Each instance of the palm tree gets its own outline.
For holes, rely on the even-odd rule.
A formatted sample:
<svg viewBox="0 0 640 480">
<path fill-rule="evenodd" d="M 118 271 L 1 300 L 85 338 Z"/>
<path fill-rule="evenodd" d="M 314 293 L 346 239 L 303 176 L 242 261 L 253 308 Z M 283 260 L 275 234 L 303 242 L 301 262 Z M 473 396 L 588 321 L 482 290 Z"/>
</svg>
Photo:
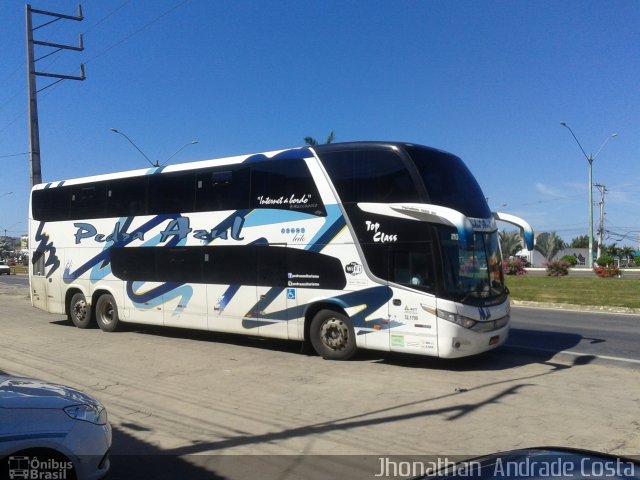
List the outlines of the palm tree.
<svg viewBox="0 0 640 480">
<path fill-rule="evenodd" d="M 305 145 L 310 146 L 317 146 L 319 145 L 318 141 L 313 138 L 313 137 L 308 136 L 304 138 Z M 334 139 L 334 133 L 335 132 L 331 131 L 325 143 L 326 144 L 331 144 Z"/>
<path fill-rule="evenodd" d="M 503 257 L 507 259 L 512 256 L 516 254 L 522 247 L 519 233 L 514 231 L 512 232 L 507 232 L 503 230 L 498 233 L 499 237 L 499 241 Z"/>
<path fill-rule="evenodd" d="M 547 233 L 549 232 L 544 232 L 538 235 L 534 249 L 541 253 L 549 262 L 556 256 L 556 254 L 564 248 L 564 242 L 555 232 Z"/>
</svg>

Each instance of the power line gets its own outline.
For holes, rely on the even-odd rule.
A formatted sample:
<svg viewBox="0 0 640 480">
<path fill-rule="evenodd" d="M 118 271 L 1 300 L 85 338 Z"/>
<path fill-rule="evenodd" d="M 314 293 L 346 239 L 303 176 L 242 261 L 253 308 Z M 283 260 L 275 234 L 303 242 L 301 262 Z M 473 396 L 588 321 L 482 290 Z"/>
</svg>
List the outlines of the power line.
<svg viewBox="0 0 640 480">
<path fill-rule="evenodd" d="M 27 155 L 30 153 L 28 152 L 25 152 L 21 153 L 12 154 L 4 155 L 0 155 L 0 158 L 6 158 L 20 156 Z"/>
<path fill-rule="evenodd" d="M 101 24 L 118 11 L 128 4 L 133 0 L 126 0 L 126 1 L 106 15 L 101 19 L 97 22 L 91 26 L 84 32 L 83 32 L 85 35 L 94 29 Z"/>
<path fill-rule="evenodd" d="M 159 15 L 130 34 L 88 59 L 84 64 L 86 64 L 102 56 L 111 50 L 124 43 L 150 26 L 184 5 L 192 0 L 183 0 L 183 1 Z M 133 0 L 127 0 L 103 17 L 103 18 L 87 29 L 85 33 L 94 29 Z M 0 133 L 3 132 L 26 114 L 26 109 L 8 123 L 0 128 Z M 2 108 L 25 90 L 27 86 L 23 86 L 20 90 L 0 106 Z M 44 66 L 46 68 L 50 66 L 61 58 L 57 56 L 54 60 Z M 43 88 L 48 88 L 55 85 L 58 82 L 55 82 Z M 84 0 L 80 5 L 84 5 L 88 0 Z"/>
<path fill-rule="evenodd" d="M 122 39 L 108 47 L 84 62 L 85 65 L 94 60 L 100 57 L 105 54 L 111 50 L 124 43 L 133 37 L 172 12 L 185 4 L 192 0 L 183 0 L 183 1 L 163 13 L 149 22 L 145 24 Z"/>
</svg>

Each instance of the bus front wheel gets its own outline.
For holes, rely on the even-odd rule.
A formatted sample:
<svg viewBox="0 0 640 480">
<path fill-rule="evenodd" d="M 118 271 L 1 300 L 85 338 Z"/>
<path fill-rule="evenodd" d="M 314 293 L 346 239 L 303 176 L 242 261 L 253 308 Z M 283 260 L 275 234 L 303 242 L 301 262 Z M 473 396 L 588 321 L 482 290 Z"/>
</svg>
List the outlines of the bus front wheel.
<svg viewBox="0 0 640 480">
<path fill-rule="evenodd" d="M 68 309 L 69 313 L 68 316 L 75 326 L 82 329 L 89 328 L 93 323 L 91 307 L 87 304 L 85 296 L 82 293 L 78 292 L 72 296 Z"/>
<path fill-rule="evenodd" d="M 314 317 L 310 326 L 310 338 L 312 345 L 318 354 L 325 359 L 332 360 L 346 360 L 352 357 L 356 351 L 356 347 L 355 334 L 349 317 L 340 313 L 330 310 L 320 310 Z"/>
<path fill-rule="evenodd" d="M 95 310 L 96 321 L 101 330 L 108 332 L 114 332 L 118 327 L 119 319 L 117 307 L 114 297 L 109 294 L 103 294 L 98 299 L 96 303 Z"/>
</svg>

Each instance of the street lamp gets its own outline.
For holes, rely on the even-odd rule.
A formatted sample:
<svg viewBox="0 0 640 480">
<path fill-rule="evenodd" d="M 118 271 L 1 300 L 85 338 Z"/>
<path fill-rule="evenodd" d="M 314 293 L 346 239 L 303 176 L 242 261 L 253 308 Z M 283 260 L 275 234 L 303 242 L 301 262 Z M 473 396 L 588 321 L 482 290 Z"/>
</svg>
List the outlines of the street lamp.
<svg viewBox="0 0 640 480">
<path fill-rule="evenodd" d="M 588 266 L 591 270 L 593 267 L 593 202 L 592 191 L 593 187 L 592 172 L 592 166 L 593 162 L 600 152 L 611 138 L 617 137 L 616 133 L 609 135 L 603 142 L 594 156 L 592 153 L 587 154 L 580 143 L 573 131 L 567 124 L 566 122 L 560 122 L 560 124 L 568 129 L 588 162 L 588 178 L 589 186 L 588 190 L 589 206 L 589 228 L 588 232 L 589 236 L 589 245 Z"/>
<path fill-rule="evenodd" d="M 199 141 L 192 141 L 187 143 L 181 147 L 173 154 L 162 163 L 162 165 L 157 161 L 155 163 L 151 161 L 147 155 L 124 133 L 120 131 L 115 128 L 111 128 L 110 130 L 115 133 L 124 136 L 144 157 L 152 166 L 157 168 L 166 164 L 169 160 L 175 156 L 184 149 L 190 145 L 197 144 Z"/>
<path fill-rule="evenodd" d="M 174 153 L 163 162 L 160 166 L 163 166 L 169 162 L 169 160 L 170 160 L 184 149 L 189 146 L 191 145 L 198 144 L 198 141 L 194 141 L 196 140 L 187 143 L 181 147 Z"/>
<path fill-rule="evenodd" d="M 115 128 L 111 128 L 110 130 L 115 133 L 124 136 L 145 158 L 153 167 L 158 167 L 157 161 L 155 165 L 144 152 L 128 137 L 125 133 L 121 132 Z"/>
</svg>

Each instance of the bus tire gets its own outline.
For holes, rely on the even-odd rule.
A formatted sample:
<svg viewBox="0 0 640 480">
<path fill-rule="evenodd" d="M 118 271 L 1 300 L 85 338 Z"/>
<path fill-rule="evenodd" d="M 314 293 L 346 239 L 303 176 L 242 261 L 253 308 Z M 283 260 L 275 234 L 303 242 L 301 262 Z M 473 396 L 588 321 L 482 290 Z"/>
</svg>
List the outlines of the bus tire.
<svg viewBox="0 0 640 480">
<path fill-rule="evenodd" d="M 101 330 L 108 332 L 113 332 L 117 330 L 119 322 L 119 317 L 116 303 L 114 297 L 109 294 L 103 294 L 97 300 L 95 308 L 95 315 L 96 321 Z"/>
<path fill-rule="evenodd" d="M 349 317 L 335 311 L 325 309 L 318 312 L 311 321 L 310 328 L 310 337 L 311 343 L 317 353 L 325 359 L 330 360 L 347 360 L 355 354 L 356 348 L 355 333 Z"/>
<path fill-rule="evenodd" d="M 68 316 L 75 326 L 79 328 L 84 329 L 91 327 L 93 322 L 91 306 L 87 302 L 85 296 L 81 292 L 77 292 L 72 296 L 68 310 L 69 311 Z"/>
</svg>

